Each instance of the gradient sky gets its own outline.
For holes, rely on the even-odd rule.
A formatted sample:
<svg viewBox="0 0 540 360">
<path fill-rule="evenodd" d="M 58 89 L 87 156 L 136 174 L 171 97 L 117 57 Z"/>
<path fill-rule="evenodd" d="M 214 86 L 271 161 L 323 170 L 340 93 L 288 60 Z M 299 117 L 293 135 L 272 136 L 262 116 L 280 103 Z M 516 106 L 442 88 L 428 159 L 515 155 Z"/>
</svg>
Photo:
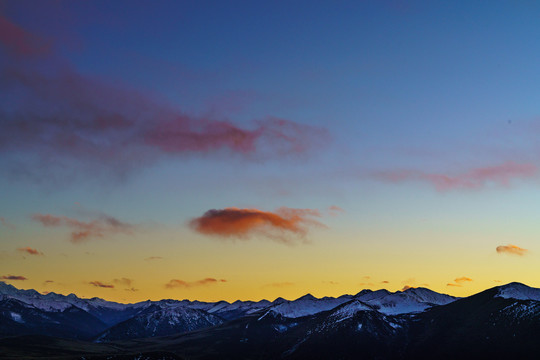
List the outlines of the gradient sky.
<svg viewBox="0 0 540 360">
<path fill-rule="evenodd" d="M 295 298 L 309 292 L 316 296 L 335 296 L 367 288 L 399 290 L 406 286 L 426 286 L 436 291 L 462 297 L 505 282 L 517 281 L 540 288 L 539 236 L 540 72 L 540 3 L 533 1 L 271 1 L 18 1 L 0 1 L 0 279 L 19 287 L 127 302 L 161 298 L 215 300 Z"/>
</svg>

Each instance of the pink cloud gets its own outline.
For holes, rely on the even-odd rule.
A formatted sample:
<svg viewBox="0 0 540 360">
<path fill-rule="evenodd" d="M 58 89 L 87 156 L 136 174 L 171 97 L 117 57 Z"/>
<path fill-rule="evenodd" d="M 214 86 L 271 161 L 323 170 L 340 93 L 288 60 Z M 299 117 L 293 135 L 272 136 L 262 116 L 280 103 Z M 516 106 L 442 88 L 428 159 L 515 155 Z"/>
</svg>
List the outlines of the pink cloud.
<svg viewBox="0 0 540 360">
<path fill-rule="evenodd" d="M 2 47 L 12 54 L 19 56 L 30 56 L 44 54 L 50 52 L 50 43 L 49 43 L 40 37 L 29 32 L 20 27 L 9 20 L 0 13 L 0 46 Z"/>
<path fill-rule="evenodd" d="M 336 216 L 340 214 L 345 213 L 345 210 L 338 206 L 334 205 L 333 205 L 328 208 L 328 211 L 331 216 Z"/>
<path fill-rule="evenodd" d="M 113 217 L 104 215 L 94 220 L 87 222 L 64 216 L 57 216 L 49 214 L 33 214 L 32 219 L 39 222 L 46 227 L 66 227 L 72 229 L 71 236 L 71 243 L 80 243 L 95 238 L 103 238 L 107 234 L 116 234 L 120 233 L 129 235 L 133 234 L 135 226 L 127 223 L 122 222 Z"/>
<path fill-rule="evenodd" d="M 508 162 L 494 166 L 475 168 L 465 172 L 452 175 L 433 173 L 426 173 L 421 171 L 411 170 L 387 171 L 374 174 L 375 177 L 382 180 L 396 183 L 408 181 L 417 181 L 426 182 L 432 185 L 439 191 L 445 191 L 461 189 L 475 190 L 483 188 L 489 184 L 507 187 L 511 185 L 512 180 L 532 178 L 537 175 L 538 169 L 536 165 L 532 164 L 519 164 L 512 162 Z"/>
<path fill-rule="evenodd" d="M 32 155 L 23 162 L 12 161 L 10 168 L 13 174 L 37 180 L 54 176 L 60 179 L 87 173 L 124 176 L 141 167 L 148 166 L 165 157 L 179 157 L 192 154 L 217 154 L 238 155 L 246 159 L 259 160 L 298 154 L 308 154 L 329 142 L 328 131 L 318 127 L 269 116 L 263 116 L 245 123 L 236 122 L 227 118 L 224 113 L 213 113 L 208 117 L 188 115 L 164 99 L 81 74 L 57 55 L 44 56 L 33 62 L 31 57 L 22 62 L 17 58 L 8 58 L 9 65 L 1 69 L 0 93 L 10 101 L 10 111 L 0 116 L 0 154 L 21 154 Z M 0 44 L 10 49 L 10 54 L 27 55 L 46 49 L 43 42 L 34 41 L 36 37 L 1 16 L 0 21 Z"/>
</svg>

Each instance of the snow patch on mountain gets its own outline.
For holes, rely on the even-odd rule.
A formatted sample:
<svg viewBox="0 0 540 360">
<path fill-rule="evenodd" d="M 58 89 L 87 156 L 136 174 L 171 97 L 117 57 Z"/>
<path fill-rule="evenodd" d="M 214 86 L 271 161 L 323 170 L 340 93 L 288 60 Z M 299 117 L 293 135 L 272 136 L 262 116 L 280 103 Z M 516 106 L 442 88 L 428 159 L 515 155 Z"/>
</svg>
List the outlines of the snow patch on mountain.
<svg viewBox="0 0 540 360">
<path fill-rule="evenodd" d="M 310 294 L 308 294 L 293 301 L 289 301 L 281 302 L 276 305 L 272 305 L 269 310 L 282 316 L 290 318 L 296 318 L 315 314 L 324 311 L 330 310 L 348 301 L 346 298 L 334 298 L 326 297 L 319 300 Z"/>
<path fill-rule="evenodd" d="M 536 288 L 533 288 L 517 282 L 513 282 L 498 288 L 498 292 L 497 297 L 508 299 L 510 298 L 520 300 L 531 300 L 540 301 L 540 289 Z"/>
</svg>

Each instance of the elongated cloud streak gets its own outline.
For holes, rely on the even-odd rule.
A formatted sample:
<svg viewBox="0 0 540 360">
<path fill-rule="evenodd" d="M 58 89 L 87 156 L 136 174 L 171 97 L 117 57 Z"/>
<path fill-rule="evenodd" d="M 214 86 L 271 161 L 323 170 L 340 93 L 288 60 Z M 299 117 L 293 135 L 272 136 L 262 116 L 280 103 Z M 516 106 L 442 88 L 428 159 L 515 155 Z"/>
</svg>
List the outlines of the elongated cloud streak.
<svg viewBox="0 0 540 360">
<path fill-rule="evenodd" d="M 11 230 L 13 230 L 15 229 L 15 225 L 12 224 L 3 217 L 0 217 L 0 224 Z"/>
<path fill-rule="evenodd" d="M 319 217 L 320 213 L 316 210 L 308 209 L 293 209 L 283 207 L 274 212 L 263 211 L 256 209 L 250 209 L 228 208 L 220 210 L 210 210 L 201 216 L 190 221 L 189 225 L 196 231 L 203 234 L 224 237 L 233 237 L 246 239 L 255 234 L 260 234 L 284 243 L 292 243 L 293 241 L 288 235 L 297 235 L 302 237 L 306 235 L 309 226 L 325 226 L 312 218 Z"/>
<path fill-rule="evenodd" d="M 497 246 L 496 251 L 501 254 L 505 253 L 506 254 L 522 256 L 527 254 L 528 250 L 515 245 L 510 244 L 506 245 Z"/>
<path fill-rule="evenodd" d="M 219 283 L 223 283 L 227 281 L 228 280 L 223 279 L 207 278 L 196 281 L 189 282 L 184 280 L 174 279 L 170 280 L 166 285 L 165 283 L 165 287 L 169 289 L 176 288 L 188 288 L 209 285 L 211 285 Z"/>
<path fill-rule="evenodd" d="M 150 261 L 157 260 L 161 260 L 164 258 L 160 256 L 151 256 L 146 258 L 143 260 Z"/>
<path fill-rule="evenodd" d="M 81 221 L 76 219 L 63 216 L 57 216 L 49 214 L 34 214 L 31 219 L 40 222 L 43 226 L 50 227 L 66 227 L 72 229 L 70 242 L 75 243 L 80 243 L 95 238 L 102 238 L 108 234 L 116 234 L 121 233 L 131 235 L 136 226 L 122 222 L 115 218 L 105 215 L 103 215 L 97 219 L 87 222 Z"/>
<path fill-rule="evenodd" d="M 445 191 L 463 189 L 475 190 L 483 188 L 489 184 L 507 187 L 511 185 L 512 181 L 516 179 L 524 179 L 536 176 L 538 172 L 538 168 L 533 164 L 519 164 L 512 162 L 507 162 L 502 164 L 493 166 L 472 169 L 466 172 L 454 175 L 431 173 L 413 170 L 405 170 L 381 172 L 374 174 L 376 178 L 391 182 L 397 183 L 407 181 L 417 181 L 426 182 L 432 185 L 439 191 Z"/>
<path fill-rule="evenodd" d="M 32 255 L 45 255 L 41 252 L 40 252 L 36 249 L 35 249 L 28 247 L 17 248 L 18 251 L 26 253 Z"/>
<path fill-rule="evenodd" d="M 473 279 L 464 276 L 464 277 L 455 278 L 453 283 L 448 283 L 447 286 L 460 287 L 462 287 L 464 283 L 473 281 Z"/>
<path fill-rule="evenodd" d="M 99 169 L 104 173 L 122 176 L 133 170 L 150 164 L 165 156 L 173 156 L 222 152 L 240 155 L 248 159 L 263 159 L 291 154 L 305 153 L 318 148 L 330 139 L 325 129 L 268 116 L 253 119 L 248 125 L 235 123 L 217 113 L 211 118 L 191 116 L 165 101 L 157 100 L 154 96 L 113 85 L 81 74 L 56 56 L 47 56 L 49 48 L 45 42 L 0 16 L 0 47 L 6 54 L 6 61 L 0 61 L 0 128 L 0 155 L 25 155 L 25 161 L 11 164 L 12 171 L 17 175 L 40 179 L 39 173 L 49 172 L 61 179 L 59 172 L 68 172 L 71 176 L 90 171 L 94 176 Z M 22 55 L 25 61 L 19 61 Z"/>
<path fill-rule="evenodd" d="M 5 275 L 1 277 L 1 279 L 6 280 L 22 280 L 20 281 L 29 280 L 26 277 L 17 275 Z"/>
<path fill-rule="evenodd" d="M 96 287 L 105 288 L 114 288 L 114 285 L 110 284 L 107 284 L 100 281 L 92 281 L 88 283 Z"/>
</svg>

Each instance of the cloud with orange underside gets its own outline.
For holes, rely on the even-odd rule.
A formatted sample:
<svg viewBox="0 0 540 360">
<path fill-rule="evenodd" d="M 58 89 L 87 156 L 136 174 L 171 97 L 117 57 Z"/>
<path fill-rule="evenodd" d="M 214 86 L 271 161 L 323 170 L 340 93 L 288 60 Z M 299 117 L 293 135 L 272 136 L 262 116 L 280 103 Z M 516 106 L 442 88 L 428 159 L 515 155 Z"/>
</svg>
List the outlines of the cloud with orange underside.
<svg viewBox="0 0 540 360">
<path fill-rule="evenodd" d="M 96 238 L 102 238 L 109 234 L 116 234 L 120 233 L 125 234 L 132 235 L 135 228 L 135 226 L 124 222 L 122 222 L 115 218 L 107 215 L 101 215 L 96 219 L 89 221 L 84 221 L 64 216 L 57 216 L 49 214 L 34 214 L 31 218 L 46 227 L 65 227 L 71 229 L 71 236 L 70 241 L 73 243 L 79 243 Z"/>
<path fill-rule="evenodd" d="M 324 224 L 314 219 L 321 216 L 318 210 L 306 209 L 295 209 L 283 207 L 273 212 L 254 209 L 243 209 L 232 207 L 219 210 L 212 209 L 208 211 L 201 216 L 193 219 L 189 223 L 190 227 L 201 234 L 210 235 L 225 238 L 233 238 L 248 239 L 255 235 L 261 235 L 282 243 L 290 244 L 294 243 L 295 239 L 291 238 L 291 234 L 297 238 L 304 239 L 311 226 L 324 227 Z"/>
<path fill-rule="evenodd" d="M 187 281 L 176 279 L 171 279 L 166 285 L 165 283 L 165 288 L 171 289 L 176 288 L 188 288 L 204 286 L 228 282 L 224 279 L 208 278 L 195 281 Z"/>
<path fill-rule="evenodd" d="M 43 252 L 41 252 L 36 249 L 29 247 L 24 247 L 20 248 L 17 248 L 18 251 L 29 254 L 30 255 L 44 255 Z"/>
<path fill-rule="evenodd" d="M 505 245 L 497 246 L 496 251 L 500 254 L 507 254 L 512 255 L 523 256 L 527 254 L 529 250 L 520 247 L 516 245 L 508 244 L 509 245 Z"/>
<path fill-rule="evenodd" d="M 430 173 L 417 170 L 406 170 L 386 171 L 375 173 L 373 177 L 382 180 L 395 183 L 399 183 L 409 181 L 417 181 L 427 183 L 433 186 L 439 191 L 464 190 L 479 190 L 491 184 L 505 187 L 509 187 L 514 180 L 532 178 L 538 174 L 538 168 L 535 164 L 525 163 L 506 162 L 501 164 L 490 166 L 473 168 L 467 171 L 455 174 L 435 173 Z"/>
<path fill-rule="evenodd" d="M 454 279 L 453 283 L 447 283 L 447 286 L 456 287 L 462 287 L 464 283 L 474 281 L 471 278 L 463 276 L 464 277 L 461 277 Z"/>
</svg>

